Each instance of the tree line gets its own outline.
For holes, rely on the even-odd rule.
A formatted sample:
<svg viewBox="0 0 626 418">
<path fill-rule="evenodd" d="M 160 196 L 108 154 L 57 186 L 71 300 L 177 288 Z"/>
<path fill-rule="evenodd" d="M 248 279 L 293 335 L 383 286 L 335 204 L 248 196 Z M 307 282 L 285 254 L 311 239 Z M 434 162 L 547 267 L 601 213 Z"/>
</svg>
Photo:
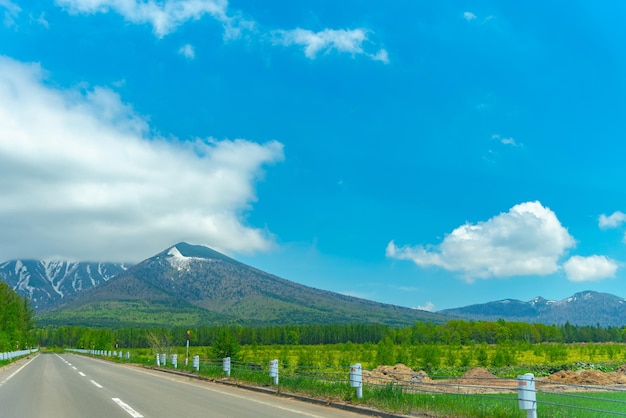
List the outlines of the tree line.
<svg viewBox="0 0 626 418">
<path fill-rule="evenodd" d="M 12 351 L 22 349 L 33 346 L 33 340 L 30 332 L 33 326 L 33 312 L 30 307 L 28 299 L 20 297 L 8 284 L 0 280 L 0 352 Z"/>
<path fill-rule="evenodd" d="M 377 344 L 383 340 L 395 344 L 444 344 L 453 345 L 498 344 L 513 342 L 521 342 L 533 344 L 547 342 L 564 343 L 587 342 L 626 342 L 626 327 L 575 326 L 568 323 L 560 325 L 533 324 L 500 320 L 495 322 L 452 320 L 442 324 L 416 322 L 413 326 L 398 328 L 380 324 L 339 324 L 283 325 L 259 327 L 234 326 L 206 326 L 190 328 L 190 343 L 197 346 L 210 346 L 225 335 L 240 345 L 313 345 L 347 343 L 370 343 Z M 102 329 L 74 326 L 63 326 L 54 328 L 39 329 L 34 332 L 34 338 L 42 346 L 64 346 L 90 349 L 137 348 L 149 348 L 155 335 L 163 336 L 174 345 L 185 345 L 188 329 L 183 327 L 163 328 L 136 328 Z"/>
</svg>

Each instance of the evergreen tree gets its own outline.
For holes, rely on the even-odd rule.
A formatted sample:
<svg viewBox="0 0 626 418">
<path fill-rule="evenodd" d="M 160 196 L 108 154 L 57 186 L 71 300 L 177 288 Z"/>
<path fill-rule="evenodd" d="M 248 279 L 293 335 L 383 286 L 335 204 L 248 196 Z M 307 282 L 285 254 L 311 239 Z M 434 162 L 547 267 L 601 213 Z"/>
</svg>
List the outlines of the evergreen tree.
<svg viewBox="0 0 626 418">
<path fill-rule="evenodd" d="M 30 330 L 33 328 L 33 313 L 26 298 L 22 298 L 6 283 L 0 280 L 0 351 L 11 351 L 24 348 L 32 345 Z"/>
</svg>

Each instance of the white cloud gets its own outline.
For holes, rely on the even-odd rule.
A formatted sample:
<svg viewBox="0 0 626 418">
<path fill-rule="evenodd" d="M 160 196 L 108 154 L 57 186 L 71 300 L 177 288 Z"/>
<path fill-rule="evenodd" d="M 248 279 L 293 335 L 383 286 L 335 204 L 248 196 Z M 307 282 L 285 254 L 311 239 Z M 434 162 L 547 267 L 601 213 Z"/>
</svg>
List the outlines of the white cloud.
<svg viewBox="0 0 626 418">
<path fill-rule="evenodd" d="M 478 20 L 478 16 L 472 12 L 463 12 L 463 17 L 466 21 L 470 22 Z M 488 15 L 480 21 L 480 24 L 485 24 L 495 19 L 495 15 Z"/>
<path fill-rule="evenodd" d="M 369 53 L 365 51 L 363 44 L 368 41 L 367 30 L 363 29 L 343 30 L 327 29 L 317 32 L 304 29 L 298 28 L 293 30 L 278 30 L 273 32 L 274 38 L 274 43 L 287 46 L 297 45 L 303 47 L 305 56 L 310 59 L 315 59 L 320 52 L 328 53 L 334 51 L 355 55 L 365 55 L 372 59 L 387 63 L 389 62 L 387 50 L 381 49 L 373 53 Z"/>
<path fill-rule="evenodd" d="M 0 260 L 18 257 L 48 258 L 57 256 L 82 260 L 137 261 L 182 240 L 207 245 L 226 252 L 264 250 L 272 245 L 272 238 L 267 231 L 246 225 L 245 216 L 255 198 L 254 184 L 262 174 L 262 166 L 282 160 L 282 145 L 276 141 L 260 144 L 241 139 L 231 140 L 198 139 L 186 142 L 161 139 L 150 135 L 149 125 L 113 91 L 97 87 L 87 91 L 51 89 L 44 81 L 44 73 L 38 65 L 22 63 L 0 56 L 0 228 L 4 237 L 0 242 Z"/>
<path fill-rule="evenodd" d="M 425 311 L 434 312 L 435 306 L 431 301 L 429 301 L 423 306 L 418 306 L 417 309 L 423 310 Z"/>
<path fill-rule="evenodd" d="M 607 217 L 605 214 L 600 215 L 598 222 L 600 228 L 605 229 L 612 228 L 616 228 L 620 226 L 626 221 L 626 214 L 620 211 L 617 211 Z"/>
<path fill-rule="evenodd" d="M 386 64 L 390 63 L 389 62 L 388 52 L 384 49 L 380 49 L 376 54 L 370 55 L 369 55 L 371 59 L 376 61 L 380 61 Z"/>
<path fill-rule="evenodd" d="M 46 28 L 49 28 L 49 22 L 46 20 L 44 11 L 43 13 L 42 11 L 39 16 L 40 17 L 34 18 L 32 15 L 30 16 L 31 22 L 35 22 Z"/>
<path fill-rule="evenodd" d="M 0 0 L 0 8 L 5 8 L 4 17 L 4 26 L 10 27 L 15 24 L 15 20 L 21 11 L 21 9 L 18 5 L 14 3 L 9 0 Z"/>
<path fill-rule="evenodd" d="M 107 13 L 111 11 L 119 14 L 133 24 L 150 24 L 158 37 L 163 37 L 173 32 L 180 26 L 189 21 L 197 20 L 208 14 L 224 26 L 224 40 L 241 38 L 244 33 L 260 33 L 256 21 L 244 18 L 242 12 L 229 9 L 228 0 L 167 0 L 158 2 L 137 0 L 56 0 L 56 4 L 67 9 L 71 13 L 80 14 Z M 293 30 L 276 30 L 270 32 L 270 37 L 275 45 L 296 45 L 304 47 L 305 55 L 312 60 L 320 53 L 334 51 L 366 56 L 375 61 L 389 63 L 388 51 L 381 48 L 371 52 L 364 49 L 363 44 L 369 41 L 366 29 L 339 30 L 328 29 L 318 32 L 298 28 Z M 1 3 L 9 0 L 0 0 Z"/>
<path fill-rule="evenodd" d="M 492 134 L 492 140 L 495 140 L 499 142 L 504 145 L 509 145 L 515 147 L 522 147 L 522 144 L 517 142 L 514 138 L 510 137 L 502 137 L 498 134 L 494 134 L 493 136 Z"/>
<path fill-rule="evenodd" d="M 476 19 L 477 17 L 474 13 L 470 12 L 464 12 L 463 14 L 463 18 L 468 21 L 471 21 Z"/>
<path fill-rule="evenodd" d="M 455 229 L 437 246 L 411 246 L 397 247 L 393 240 L 387 245 L 386 255 L 391 258 L 410 260 L 421 267 L 436 266 L 452 271 L 461 272 L 468 281 L 478 278 L 505 277 L 521 275 L 545 275 L 553 273 L 559 269 L 558 261 L 567 249 L 575 245 L 574 239 L 562 225 L 554 213 L 539 202 L 535 201 L 518 204 L 505 213 L 500 214 L 486 221 L 473 224 L 467 223 Z"/>
<path fill-rule="evenodd" d="M 573 256 L 566 261 L 563 265 L 563 267 L 569 280 L 575 282 L 597 281 L 608 278 L 614 278 L 618 267 L 617 262 L 605 256 L 595 255 L 587 257 Z"/>
<path fill-rule="evenodd" d="M 247 27 L 250 23 L 237 17 L 228 16 L 227 12 L 228 6 L 228 0 L 168 0 L 157 2 L 153 1 L 129 0 L 55 0 L 58 5 L 66 8 L 72 13 L 82 13 L 89 14 L 113 11 L 123 16 L 127 21 L 137 24 L 150 24 L 158 37 L 162 37 L 174 31 L 181 25 L 192 20 L 198 20 L 205 15 L 209 15 L 224 25 L 226 39 L 237 35 L 240 23 Z"/>
<path fill-rule="evenodd" d="M 195 50 L 193 46 L 189 44 L 184 44 L 178 51 L 179 53 L 189 60 L 191 60 L 195 59 Z"/>
</svg>

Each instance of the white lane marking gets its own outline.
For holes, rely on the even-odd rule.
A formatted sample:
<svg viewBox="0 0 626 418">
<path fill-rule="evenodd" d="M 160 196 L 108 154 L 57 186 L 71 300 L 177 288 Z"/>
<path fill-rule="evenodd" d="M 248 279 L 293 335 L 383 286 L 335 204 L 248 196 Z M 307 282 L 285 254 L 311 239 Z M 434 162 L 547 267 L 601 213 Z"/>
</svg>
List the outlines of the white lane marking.
<svg viewBox="0 0 626 418">
<path fill-rule="evenodd" d="M 72 367 L 73 370 L 77 370 L 77 368 L 73 366 Z"/>
<path fill-rule="evenodd" d="M 90 382 L 94 385 L 99 388 L 103 388 L 104 387 L 93 380 L 90 380 Z"/>
<path fill-rule="evenodd" d="M 83 377 L 87 376 L 82 372 L 79 372 L 79 376 L 80 375 Z"/>
<path fill-rule="evenodd" d="M 245 395 L 240 395 L 214 388 L 198 384 L 198 382 L 190 382 L 179 380 L 169 376 L 164 376 L 158 373 L 140 369 L 135 369 L 118 365 L 115 366 L 119 367 L 123 367 L 128 371 L 140 374 L 150 375 L 157 378 L 195 387 L 229 396 L 235 398 L 247 401 L 248 402 L 253 402 L 262 405 L 289 412 L 297 413 L 299 415 L 307 416 L 313 418 L 325 418 L 322 416 L 301 410 L 274 404 L 276 403 L 262 401 L 257 399 L 252 399 Z M 98 361 L 102 360 L 96 359 Z"/>
<path fill-rule="evenodd" d="M 274 402 L 266 402 L 256 399 L 252 399 L 246 396 L 242 396 L 231 393 L 218 390 L 212 388 L 208 390 L 210 390 L 224 395 L 229 396 L 236 398 L 241 399 L 247 402 L 253 402 L 264 406 L 273 408 L 296 414 L 305 416 L 313 418 L 324 418 L 324 416 L 318 415 L 298 409 L 291 408 L 273 403 Z M 179 382 L 185 384 L 192 384 L 185 382 Z"/>
<path fill-rule="evenodd" d="M 132 417 L 135 418 L 143 418 L 143 415 L 134 410 L 134 409 L 120 399 L 118 398 L 112 398 L 112 400 Z"/>
<path fill-rule="evenodd" d="M 265 406 L 270 407 L 288 412 L 313 418 L 324 418 L 324 416 L 304 411 L 300 409 L 296 409 L 276 404 L 272 402 L 267 402 L 257 399 L 253 399 L 246 395 L 240 395 L 230 392 L 224 391 L 219 389 L 198 384 L 198 382 L 189 382 L 176 379 L 169 376 L 164 376 L 151 372 L 138 369 L 130 369 L 132 371 L 149 375 L 170 381 L 199 388 L 235 398 L 240 399 L 247 402 L 251 402 Z"/>
<path fill-rule="evenodd" d="M 0 381 L 0 386 L 6 383 L 7 382 L 24 368 L 38 356 L 36 356 L 34 357 L 10 375 L 4 380 L 1 383 Z"/>
</svg>

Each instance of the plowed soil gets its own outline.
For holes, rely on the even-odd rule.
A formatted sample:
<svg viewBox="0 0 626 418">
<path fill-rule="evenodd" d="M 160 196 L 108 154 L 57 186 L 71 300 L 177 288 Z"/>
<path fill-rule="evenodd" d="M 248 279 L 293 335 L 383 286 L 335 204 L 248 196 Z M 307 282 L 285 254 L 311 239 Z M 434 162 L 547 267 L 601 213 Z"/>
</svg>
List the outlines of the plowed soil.
<svg viewBox="0 0 626 418">
<path fill-rule="evenodd" d="M 470 370 L 461 377 L 453 379 L 441 380 L 433 380 L 423 370 L 415 371 L 403 364 L 397 364 L 393 366 L 380 366 L 371 371 L 363 370 L 363 381 L 368 384 L 375 385 L 387 385 L 391 383 L 404 386 L 417 392 L 456 393 L 508 393 L 517 391 L 517 379 L 505 378 L 499 378 L 484 368 L 479 367 Z M 536 378 L 536 386 L 538 390 L 562 392 L 600 391 L 604 388 L 612 388 L 619 387 L 626 390 L 626 364 L 614 371 L 606 373 L 595 370 L 567 371 L 560 371 L 544 378 Z"/>
</svg>

